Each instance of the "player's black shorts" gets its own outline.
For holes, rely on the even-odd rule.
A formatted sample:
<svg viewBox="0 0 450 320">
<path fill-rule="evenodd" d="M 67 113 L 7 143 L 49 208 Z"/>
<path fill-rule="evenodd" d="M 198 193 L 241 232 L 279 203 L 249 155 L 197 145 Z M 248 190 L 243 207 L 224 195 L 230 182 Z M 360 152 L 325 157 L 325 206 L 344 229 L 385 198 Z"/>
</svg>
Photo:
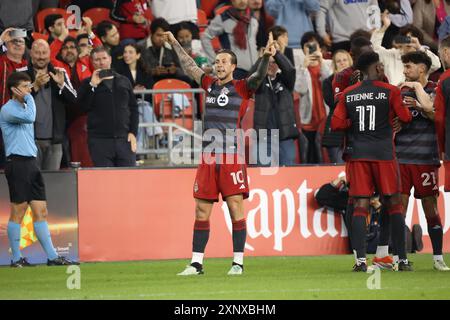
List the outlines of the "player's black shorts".
<svg viewBox="0 0 450 320">
<path fill-rule="evenodd" d="M 10 199 L 11 203 L 18 203 L 29 202 L 35 200 L 45 201 L 46 199 L 44 181 L 40 170 L 37 165 L 36 158 L 12 155 L 7 158 L 7 161 L 5 167 L 5 175 L 7 179 L 10 195 Z"/>
</svg>

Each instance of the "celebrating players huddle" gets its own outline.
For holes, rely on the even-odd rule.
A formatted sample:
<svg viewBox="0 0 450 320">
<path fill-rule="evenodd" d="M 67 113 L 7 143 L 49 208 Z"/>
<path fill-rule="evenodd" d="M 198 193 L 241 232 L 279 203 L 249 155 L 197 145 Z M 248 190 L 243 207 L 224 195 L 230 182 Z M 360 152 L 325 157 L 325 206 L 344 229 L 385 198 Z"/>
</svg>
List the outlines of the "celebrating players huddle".
<svg viewBox="0 0 450 320">
<path fill-rule="evenodd" d="M 397 271 L 413 271 L 412 265 L 407 258 L 405 242 L 405 216 L 412 187 L 414 187 L 414 197 L 421 200 L 426 219 L 433 250 L 433 268 L 440 271 L 450 271 L 442 257 L 443 230 L 437 207 L 437 198 L 439 193 L 438 170 L 440 163 L 439 151 L 448 152 L 447 126 L 446 111 L 450 104 L 444 99 L 450 97 L 448 84 L 449 70 L 443 74 L 438 85 L 427 80 L 432 60 L 423 52 L 418 51 L 408 53 L 402 56 L 404 68 L 405 82 L 396 87 L 385 82 L 384 68 L 377 53 L 370 51 L 360 54 L 352 72 L 347 71 L 347 75 L 358 70 L 356 83 L 348 87 L 342 92 L 335 90 L 339 94 L 337 106 L 332 117 L 331 126 L 333 130 L 344 130 L 346 134 L 346 143 L 344 154 L 350 196 L 354 211 L 351 225 L 352 245 L 356 260 L 353 270 L 367 272 L 366 249 L 366 218 L 368 214 L 370 198 L 375 194 L 380 194 L 388 218 L 383 220 L 385 230 L 390 228 L 393 246 L 394 259 L 390 258 L 387 243 L 380 245 L 373 261 L 374 265 L 381 268 L 393 268 Z M 443 63 L 447 66 L 450 61 L 450 37 L 441 42 L 440 52 Z M 447 170 L 447 157 L 443 156 L 446 173 L 446 191 L 450 189 L 450 170 Z"/>
</svg>

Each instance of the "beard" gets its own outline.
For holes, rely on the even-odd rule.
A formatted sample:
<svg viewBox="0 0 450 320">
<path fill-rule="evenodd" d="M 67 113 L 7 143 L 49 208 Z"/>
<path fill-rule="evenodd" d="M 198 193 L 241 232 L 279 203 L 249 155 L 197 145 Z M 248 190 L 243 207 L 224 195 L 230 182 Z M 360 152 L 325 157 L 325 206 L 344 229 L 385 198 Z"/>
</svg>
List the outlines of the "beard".
<svg viewBox="0 0 450 320">
<path fill-rule="evenodd" d="M 74 63 L 77 59 L 76 55 L 75 55 L 71 53 L 67 54 L 63 57 L 63 60 L 67 63 Z"/>
</svg>

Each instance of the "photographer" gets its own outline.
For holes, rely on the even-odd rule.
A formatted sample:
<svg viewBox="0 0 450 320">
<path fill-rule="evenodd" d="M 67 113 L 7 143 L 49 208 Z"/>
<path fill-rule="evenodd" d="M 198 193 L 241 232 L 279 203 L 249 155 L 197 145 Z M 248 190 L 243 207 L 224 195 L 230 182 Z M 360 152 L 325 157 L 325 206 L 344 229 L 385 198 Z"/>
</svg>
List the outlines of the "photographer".
<svg viewBox="0 0 450 320">
<path fill-rule="evenodd" d="M 332 73 L 331 64 L 331 60 L 327 60 L 323 59 L 321 49 L 323 43 L 322 39 L 317 33 L 311 32 L 307 32 L 302 36 L 301 43 L 305 56 L 301 67 L 297 74 L 295 89 L 301 96 L 300 103 L 300 115 L 303 133 L 308 140 L 307 163 L 318 163 L 322 162 L 321 146 L 316 141 L 316 135 L 321 123 L 328 116 L 323 97 L 322 86 L 322 81 L 329 77 Z"/>
<path fill-rule="evenodd" d="M 396 35 L 398 35 L 400 28 L 413 23 L 413 13 L 411 5 L 410 0 L 379 0 L 380 11 L 388 15 L 392 23 L 386 31 L 383 38 L 382 46 L 388 49 L 392 48 L 392 42 Z"/>
<path fill-rule="evenodd" d="M 42 39 L 34 41 L 30 52 L 31 60 L 29 67 L 28 74 L 33 82 L 33 89 L 32 93 L 37 109 L 35 126 L 34 124 L 36 145 L 38 150 L 37 159 L 38 167 L 42 170 L 58 170 L 60 169 L 63 152 L 62 144 L 64 137 L 66 126 L 66 108 L 76 100 L 76 92 L 72 86 L 68 77 L 64 69 L 60 68 L 55 68 L 50 62 L 50 49 L 48 43 Z"/>
<path fill-rule="evenodd" d="M 79 90 L 78 101 L 81 109 L 87 113 L 88 143 L 90 153 L 95 167 L 114 167 L 135 166 L 136 153 L 136 138 L 139 116 L 136 101 L 130 81 L 125 77 L 111 70 L 111 56 L 105 47 L 97 47 L 91 51 L 91 59 L 95 70 L 91 77 L 84 80 Z"/>
<path fill-rule="evenodd" d="M 392 24 L 388 14 L 384 13 L 383 12 L 382 17 L 383 26 L 372 34 L 371 41 L 373 45 L 374 51 L 378 53 L 380 57 L 380 61 L 384 64 L 385 73 L 389 81 L 389 83 L 396 86 L 405 81 L 405 78 L 403 72 L 403 65 L 401 60 L 401 56 L 409 52 L 413 52 L 420 51 L 425 53 L 431 59 L 432 63 L 429 71 L 429 75 L 441 67 L 439 57 L 437 56 L 426 47 L 421 45 L 423 39 L 423 35 L 418 29 L 411 25 L 406 26 L 400 29 L 400 34 L 394 40 L 393 44 L 394 48 L 388 49 L 382 46 L 382 40 L 387 28 Z"/>
</svg>

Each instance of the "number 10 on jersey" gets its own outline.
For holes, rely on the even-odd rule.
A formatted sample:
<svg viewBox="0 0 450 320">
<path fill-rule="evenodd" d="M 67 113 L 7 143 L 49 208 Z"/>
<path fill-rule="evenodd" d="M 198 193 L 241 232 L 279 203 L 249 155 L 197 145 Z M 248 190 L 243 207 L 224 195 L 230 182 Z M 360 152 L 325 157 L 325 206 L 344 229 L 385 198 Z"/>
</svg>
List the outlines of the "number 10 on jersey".
<svg viewBox="0 0 450 320">
<path fill-rule="evenodd" d="M 359 131 L 361 132 L 366 130 L 365 125 L 365 120 L 368 113 L 369 125 L 368 131 L 375 131 L 375 106 L 373 105 L 369 105 L 365 106 L 356 106 L 356 111 L 358 112 L 359 116 Z"/>
</svg>

